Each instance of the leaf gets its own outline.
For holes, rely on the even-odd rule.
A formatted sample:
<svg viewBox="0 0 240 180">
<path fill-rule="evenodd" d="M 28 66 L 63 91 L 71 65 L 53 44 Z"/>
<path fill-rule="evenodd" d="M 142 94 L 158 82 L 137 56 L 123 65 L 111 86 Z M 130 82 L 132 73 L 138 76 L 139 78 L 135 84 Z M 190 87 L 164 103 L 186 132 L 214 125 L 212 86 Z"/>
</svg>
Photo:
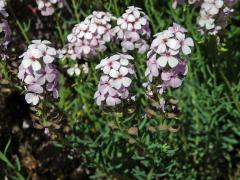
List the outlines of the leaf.
<svg viewBox="0 0 240 180">
<path fill-rule="evenodd" d="M 5 147 L 4 151 L 4 155 L 6 155 L 8 149 L 11 143 L 11 138 L 9 138 L 7 145 Z"/>
</svg>

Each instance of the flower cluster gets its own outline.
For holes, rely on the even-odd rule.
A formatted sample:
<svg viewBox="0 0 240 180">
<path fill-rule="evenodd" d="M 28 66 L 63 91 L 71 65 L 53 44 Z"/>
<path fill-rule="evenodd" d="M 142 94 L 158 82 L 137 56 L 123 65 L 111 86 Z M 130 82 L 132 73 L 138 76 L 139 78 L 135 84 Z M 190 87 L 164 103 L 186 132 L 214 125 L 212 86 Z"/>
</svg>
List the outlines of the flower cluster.
<svg viewBox="0 0 240 180">
<path fill-rule="evenodd" d="M 132 7 L 128 7 L 128 8 L 122 16 L 117 19 L 117 26 L 113 29 L 116 34 L 116 39 L 121 42 L 122 50 L 124 52 L 128 52 L 126 51 L 137 49 L 139 53 L 145 53 L 149 48 L 149 44 L 148 46 L 147 40 L 149 40 L 151 34 L 149 26 L 148 17 L 141 9 L 137 7 L 131 6 Z"/>
<path fill-rule="evenodd" d="M 133 60 L 133 57 L 129 55 L 123 54 L 117 54 L 107 58 L 103 59 L 96 67 L 96 69 L 100 69 L 103 71 L 103 75 L 101 76 L 100 81 L 98 87 L 98 89 L 95 94 L 94 97 L 96 101 L 97 105 L 102 106 L 100 105 L 114 106 L 121 103 L 123 101 L 121 100 L 126 100 L 130 98 L 129 88 L 130 88 L 132 81 L 133 76 L 134 77 L 135 73 L 134 68 L 130 61 Z"/>
<path fill-rule="evenodd" d="M 40 99 L 48 95 L 48 92 L 51 92 L 54 98 L 58 98 L 58 86 L 59 72 L 53 64 L 54 61 L 57 56 L 57 52 L 55 48 L 50 47 L 50 42 L 45 40 L 41 41 L 42 40 L 34 40 L 30 46 L 29 44 L 27 51 L 23 53 L 20 57 L 22 61 L 19 67 L 18 78 L 24 82 L 26 86 L 26 90 L 27 92 L 25 96 L 26 101 L 30 104 L 37 105 Z"/>
<path fill-rule="evenodd" d="M 236 0 L 188 0 L 188 4 L 193 4 L 198 7 L 199 6 L 200 7 L 200 11 L 199 15 L 197 19 L 197 22 L 200 28 L 200 32 L 203 33 L 208 33 L 212 35 L 216 35 L 217 34 L 226 27 L 227 23 L 227 21 L 231 15 L 234 11 L 233 6 L 236 2 Z M 172 7 L 176 8 L 177 4 L 183 4 L 185 0 L 175 0 Z"/>
<path fill-rule="evenodd" d="M 5 9 L 6 5 L 6 1 L 4 0 L 0 0 L 0 21 L 1 19 L 0 24 L 0 33 L 2 32 L 4 33 L 4 37 L 3 37 L 2 41 L 1 45 L 2 44 L 4 48 L 7 48 L 8 44 L 9 44 L 10 40 L 11 31 L 8 23 L 6 19 L 7 16 L 8 18 L 8 14 Z"/>
<path fill-rule="evenodd" d="M 70 76 L 75 76 L 73 75 L 78 76 L 82 73 L 81 72 L 84 74 L 88 74 L 89 70 L 89 67 L 87 63 L 85 63 L 80 65 L 76 64 L 68 69 L 67 72 L 69 75 Z"/>
<path fill-rule="evenodd" d="M 83 21 L 78 24 L 76 24 L 71 33 L 71 34 L 68 35 L 67 40 L 68 38 L 68 43 L 64 49 L 63 52 L 64 54 L 72 59 L 76 59 L 87 58 L 91 57 L 97 54 L 97 52 L 102 52 L 106 50 L 106 43 L 111 41 L 111 40 L 113 36 L 111 22 L 115 18 L 109 13 L 107 13 L 99 11 L 95 11 L 90 15 Z"/>
<path fill-rule="evenodd" d="M 225 28 L 227 24 L 226 25 L 227 20 L 234 10 L 231 8 L 234 3 L 235 0 L 204 0 L 202 4 L 201 5 L 200 14 L 197 21 L 201 29 L 200 29 L 202 33 L 207 32 L 210 34 L 214 35 L 218 34 L 218 32 Z"/>
<path fill-rule="evenodd" d="M 181 86 L 183 78 L 187 73 L 187 63 L 183 56 L 188 55 L 192 52 L 191 51 L 190 47 L 193 47 L 194 45 L 192 38 L 186 37 L 185 33 L 188 31 L 179 25 L 174 23 L 173 25 L 166 30 L 155 35 L 155 38 L 152 43 L 149 51 L 147 55 L 148 59 L 147 64 L 147 68 L 145 74 L 148 78 L 148 82 L 143 85 L 147 87 L 149 96 L 153 93 L 151 89 L 151 85 L 154 77 L 161 77 L 158 79 L 156 87 L 158 88 L 158 91 L 161 95 L 167 87 L 177 88 Z"/>
<path fill-rule="evenodd" d="M 5 9 L 6 5 L 6 0 L 0 0 L 0 14 L 6 17 L 8 16 L 8 14 Z"/>
<path fill-rule="evenodd" d="M 55 11 L 55 6 L 59 6 L 57 7 L 62 8 L 63 6 L 63 4 L 64 0 L 36 0 L 37 5 L 39 10 L 40 10 L 42 15 L 45 16 L 51 16 Z"/>
</svg>

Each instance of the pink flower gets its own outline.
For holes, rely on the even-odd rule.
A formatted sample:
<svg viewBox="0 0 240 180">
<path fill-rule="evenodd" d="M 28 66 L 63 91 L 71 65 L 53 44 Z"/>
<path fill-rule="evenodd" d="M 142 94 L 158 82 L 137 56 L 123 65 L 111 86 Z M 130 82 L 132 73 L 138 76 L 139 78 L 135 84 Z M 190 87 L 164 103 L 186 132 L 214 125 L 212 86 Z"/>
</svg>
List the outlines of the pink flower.
<svg viewBox="0 0 240 180">
<path fill-rule="evenodd" d="M 114 35 L 111 24 L 111 21 L 115 19 L 110 13 L 106 13 L 101 11 L 94 11 L 92 14 L 85 18 L 85 20 L 75 25 L 73 29 L 72 28 L 72 33 L 67 36 L 68 42 L 70 42 L 66 45 L 65 49 L 65 55 L 75 60 L 76 58 L 80 59 L 84 57 L 84 58 L 88 58 L 96 55 L 98 51 L 99 52 L 102 52 L 106 50 L 106 43 L 110 42 L 112 39 Z"/>
<path fill-rule="evenodd" d="M 34 106 L 38 104 L 41 97 L 37 94 L 33 93 L 28 93 L 25 95 L 25 99 L 28 104 L 30 104 L 34 105 Z"/>
<path fill-rule="evenodd" d="M 148 19 L 147 15 L 139 8 L 133 6 L 129 7 L 128 8 L 122 16 L 117 19 L 117 25 L 114 29 L 113 32 L 117 35 L 116 39 L 121 43 L 123 53 L 124 52 L 131 51 L 131 50 L 138 49 L 139 54 L 140 53 L 144 53 L 148 50 L 149 46 L 148 47 L 147 41 L 150 37 L 150 31 Z"/>
<path fill-rule="evenodd" d="M 175 67 L 178 63 L 178 59 L 174 56 L 178 54 L 178 51 L 175 51 L 170 49 L 168 50 L 167 50 L 163 53 L 161 55 L 157 60 L 157 62 L 161 67 L 165 67 L 168 64 L 171 68 Z"/>
<path fill-rule="evenodd" d="M 147 64 L 147 68 L 145 74 L 148 78 L 148 82 L 144 83 L 144 86 L 147 90 L 147 95 L 152 96 L 154 91 L 154 90 L 160 94 L 164 93 L 167 87 L 177 88 L 177 87 L 181 86 L 182 82 L 184 78 L 187 73 L 187 63 L 183 60 L 182 53 L 179 52 L 179 50 L 182 50 L 183 54 L 187 55 L 191 53 L 190 47 L 193 47 L 194 45 L 192 38 L 185 36 L 186 30 L 179 25 L 174 23 L 172 27 L 170 27 L 166 30 L 155 35 L 157 37 L 153 41 L 151 45 L 150 49 L 147 55 L 148 59 Z M 151 88 L 154 87 L 155 89 Z M 159 77 L 161 78 L 156 78 Z"/>
<path fill-rule="evenodd" d="M 178 41 L 174 38 L 173 39 L 174 35 L 174 34 L 169 31 L 170 30 L 166 30 L 162 32 L 155 35 L 156 38 L 153 41 L 151 45 L 151 48 L 155 50 L 155 52 L 159 54 L 163 53 L 168 49 L 166 48 L 170 48 L 174 50 L 177 50 L 179 47 Z"/>
<path fill-rule="evenodd" d="M 183 54 L 187 55 L 191 53 L 191 51 L 190 47 L 193 47 L 194 45 L 192 38 L 188 37 L 189 38 L 185 38 L 185 34 L 184 34 L 180 32 L 178 32 L 177 34 L 176 32 L 176 37 L 178 41 L 180 46 L 183 53 Z"/>
<path fill-rule="evenodd" d="M 173 23 L 173 25 L 167 29 L 172 33 L 178 33 L 176 32 L 186 33 L 187 31 L 187 30 L 178 24 L 177 23 Z"/>
<path fill-rule="evenodd" d="M 45 16 L 50 16 L 55 12 L 55 8 L 54 8 L 56 4 L 60 9 L 63 5 L 63 1 L 65 0 L 36 0 L 37 5 L 39 10 L 40 10 L 42 15 Z"/>
<path fill-rule="evenodd" d="M 96 66 L 96 69 L 101 69 L 104 73 L 101 78 L 98 87 L 98 89 L 95 94 L 94 97 L 96 104 L 100 106 L 105 104 L 108 106 L 114 106 L 121 103 L 123 101 L 121 100 L 129 99 L 130 97 L 129 89 L 132 82 L 132 78 L 135 73 L 133 66 L 130 62 L 133 58 L 132 56 L 124 54 L 117 54 L 107 58 L 103 59 L 100 63 L 100 64 Z"/>
<path fill-rule="evenodd" d="M 20 59 L 23 55 L 23 59 L 22 64 L 24 68 L 27 68 L 31 66 L 34 71 L 37 71 L 41 69 L 41 65 L 39 61 L 37 60 L 42 57 L 41 51 L 37 49 L 30 49 L 21 56 L 20 55 Z"/>
<path fill-rule="evenodd" d="M 18 78 L 24 82 L 27 87 L 27 93 L 25 97 L 26 101 L 30 104 L 37 105 L 40 99 L 44 98 L 47 92 L 45 91 L 51 91 L 54 98 L 58 98 L 58 85 L 59 73 L 56 68 L 52 63 L 54 62 L 55 58 L 59 56 L 56 50 L 48 45 L 52 44 L 48 41 L 34 40 L 31 45 L 28 46 L 28 50 L 19 57 L 23 58 L 22 62 L 19 67 Z"/>
</svg>

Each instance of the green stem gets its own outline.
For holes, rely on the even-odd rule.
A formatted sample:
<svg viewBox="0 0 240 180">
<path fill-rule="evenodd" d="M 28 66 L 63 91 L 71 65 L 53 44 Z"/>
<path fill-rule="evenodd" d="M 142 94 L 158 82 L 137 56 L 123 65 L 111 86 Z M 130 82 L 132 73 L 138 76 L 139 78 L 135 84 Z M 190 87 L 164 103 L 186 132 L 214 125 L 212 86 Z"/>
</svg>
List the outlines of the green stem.
<svg viewBox="0 0 240 180">
<path fill-rule="evenodd" d="M 30 41 L 26 33 L 26 32 L 21 24 L 17 19 L 16 21 L 17 25 L 21 32 L 25 40 L 29 45 Z"/>
<path fill-rule="evenodd" d="M 76 18 L 79 23 L 80 21 L 80 17 L 78 13 L 78 8 L 75 0 L 72 0 L 72 3 L 74 11 L 75 18 Z"/>
<path fill-rule="evenodd" d="M 230 83 L 225 75 L 221 69 L 220 73 L 226 85 L 230 91 L 232 100 L 233 100 L 234 104 L 235 104 L 238 111 L 239 113 L 240 111 L 240 107 L 238 101 L 235 97 L 235 95 L 233 91 Z"/>
</svg>

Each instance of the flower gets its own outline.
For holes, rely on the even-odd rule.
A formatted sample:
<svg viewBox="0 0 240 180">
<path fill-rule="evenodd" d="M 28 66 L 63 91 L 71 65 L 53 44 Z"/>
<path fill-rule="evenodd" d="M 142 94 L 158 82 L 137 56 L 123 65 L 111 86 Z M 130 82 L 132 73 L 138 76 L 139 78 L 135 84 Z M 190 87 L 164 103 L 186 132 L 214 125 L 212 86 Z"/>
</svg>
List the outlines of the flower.
<svg viewBox="0 0 240 180">
<path fill-rule="evenodd" d="M 162 67 L 165 67 L 168 63 L 171 68 L 175 67 L 178 63 L 178 59 L 174 56 L 178 54 L 178 51 L 175 51 L 171 49 L 167 50 L 165 51 L 167 52 L 162 53 L 160 57 L 157 59 L 157 63 Z"/>
<path fill-rule="evenodd" d="M 92 14 L 85 18 L 85 20 L 74 26 L 71 33 L 67 36 L 68 42 L 68 43 L 65 47 L 64 54 L 72 59 L 76 59 L 87 58 L 94 56 L 98 53 L 96 52 L 102 52 L 106 50 L 106 43 L 110 42 L 112 39 L 114 35 L 112 29 L 111 21 L 115 19 L 116 18 L 109 13 L 108 13 L 100 11 L 94 11 Z"/>
<path fill-rule="evenodd" d="M 79 76 L 81 72 L 80 67 L 79 69 L 78 64 L 75 64 L 75 65 L 67 70 L 67 72 L 70 76 L 74 76 L 72 75 L 76 74 L 74 75 Z"/>
<path fill-rule="evenodd" d="M 100 65 L 99 63 L 96 67 L 96 69 L 100 69 L 101 68 L 105 74 L 109 74 L 112 68 L 113 69 L 118 70 L 120 66 L 120 64 L 117 60 L 119 59 L 119 55 L 115 55 L 109 58 L 106 58 L 102 60 L 101 59 Z"/>
<path fill-rule="evenodd" d="M 48 93 L 44 90 L 51 92 L 54 98 L 58 98 L 58 85 L 59 73 L 54 65 L 52 64 L 58 55 L 57 51 L 54 48 L 50 47 L 50 42 L 45 40 L 41 41 L 42 40 L 34 40 L 28 47 L 27 51 L 23 53 L 20 57 L 22 61 L 19 67 L 18 78 L 25 83 L 27 93 L 26 93 L 25 97 L 26 101 L 30 104 L 37 105 L 40 99 L 45 98 L 43 97 Z"/>
<path fill-rule="evenodd" d="M 163 71 L 161 74 L 161 78 L 164 82 L 164 86 L 166 87 L 169 86 L 175 88 L 177 88 L 181 86 L 183 77 L 186 76 L 187 72 L 187 64 L 184 60 L 183 62 L 179 63 L 175 68 L 169 71 Z"/>
<path fill-rule="evenodd" d="M 183 54 L 187 55 L 191 53 L 191 51 L 190 47 L 193 47 L 194 45 L 192 38 L 188 37 L 189 38 L 185 38 L 185 34 L 180 32 L 177 32 L 176 35 L 176 37 L 179 43 L 179 47 L 180 46 L 183 53 Z"/>
<path fill-rule="evenodd" d="M 113 69 L 112 69 L 110 73 L 110 77 L 115 78 L 114 83 L 113 81 L 113 85 L 116 89 L 120 89 L 122 87 L 129 87 L 132 81 L 129 77 L 126 77 L 127 73 L 128 75 L 128 69 L 126 67 L 122 67 L 118 70 L 120 71 L 117 71 Z"/>
<path fill-rule="evenodd" d="M 41 65 L 39 61 L 37 60 L 40 59 L 42 56 L 41 51 L 37 49 L 32 49 L 30 50 L 29 50 L 26 52 L 21 56 L 20 57 L 20 58 L 24 57 L 23 58 L 22 64 L 24 68 L 27 68 L 31 66 L 35 72 L 36 71 L 37 71 L 41 69 Z"/>
<path fill-rule="evenodd" d="M 100 106 L 105 104 L 108 106 L 114 106 L 121 103 L 123 101 L 121 100 L 130 99 L 130 94 L 128 90 L 129 89 L 132 82 L 132 78 L 135 73 L 133 66 L 130 62 L 133 58 L 132 56 L 124 54 L 117 54 L 107 58 L 103 59 L 96 67 L 96 69 L 101 69 L 104 73 L 101 77 L 99 82 L 98 89 L 95 94 L 94 97 L 96 104 Z"/>
<path fill-rule="evenodd" d="M 151 48 L 155 50 L 158 53 L 164 53 L 167 49 L 168 47 L 174 50 L 177 50 L 179 47 L 178 41 L 174 38 L 172 38 L 174 35 L 171 31 L 167 30 L 164 31 L 155 35 L 156 38 L 153 41 L 151 45 Z"/>
<path fill-rule="evenodd" d="M 34 105 L 34 106 L 38 104 L 41 97 L 37 94 L 35 93 L 28 93 L 25 95 L 25 99 L 28 104 L 30 104 Z"/>
<path fill-rule="evenodd" d="M 167 87 L 177 88 L 181 86 L 183 80 L 187 73 L 187 63 L 181 55 L 190 55 L 191 51 L 190 47 L 193 47 L 194 45 L 192 38 L 186 36 L 186 29 L 175 23 L 166 30 L 155 35 L 155 38 L 152 43 L 149 51 L 147 55 L 148 59 L 147 64 L 147 68 L 144 75 L 148 78 L 148 82 L 146 82 L 142 85 L 147 89 L 147 96 L 153 96 L 154 92 L 152 86 L 152 84 L 154 88 L 157 87 L 156 91 L 162 95 Z M 160 78 L 156 78 L 160 76 Z M 155 76 L 155 82 L 154 78 Z"/>
<path fill-rule="evenodd" d="M 147 15 L 140 8 L 132 6 L 129 6 L 123 15 L 117 19 L 117 25 L 113 30 L 116 35 L 116 39 L 121 43 L 122 49 L 123 52 L 132 51 L 130 50 L 138 49 L 139 54 L 140 53 L 144 53 L 149 49 L 149 45 L 147 44 L 147 40 L 149 40 L 150 36 L 150 31 L 148 19 Z"/>
<path fill-rule="evenodd" d="M 195 4 L 196 7 L 200 7 L 200 10 L 199 15 L 197 19 L 197 23 L 200 28 L 201 29 L 199 29 L 201 33 L 207 33 L 211 35 L 216 35 L 220 31 L 226 27 L 227 23 L 227 19 L 230 17 L 234 10 L 232 7 L 238 1 L 234 0 L 188 0 L 189 5 L 190 4 Z M 178 4 L 182 4 L 185 2 L 182 0 L 175 0 L 173 4 L 174 8 Z"/>
<path fill-rule="evenodd" d="M 145 77 L 146 75 L 151 83 L 153 78 L 154 77 L 158 77 L 159 75 L 159 70 L 160 68 L 157 62 L 156 57 L 158 55 L 154 54 L 153 55 L 152 54 L 147 62 L 147 68 L 145 73 Z"/>
<path fill-rule="evenodd" d="M 51 16 L 55 11 L 54 5 L 57 5 L 60 9 L 63 5 L 64 0 L 36 0 L 37 5 L 39 10 L 40 10 L 42 15 L 45 16 Z"/>
</svg>

